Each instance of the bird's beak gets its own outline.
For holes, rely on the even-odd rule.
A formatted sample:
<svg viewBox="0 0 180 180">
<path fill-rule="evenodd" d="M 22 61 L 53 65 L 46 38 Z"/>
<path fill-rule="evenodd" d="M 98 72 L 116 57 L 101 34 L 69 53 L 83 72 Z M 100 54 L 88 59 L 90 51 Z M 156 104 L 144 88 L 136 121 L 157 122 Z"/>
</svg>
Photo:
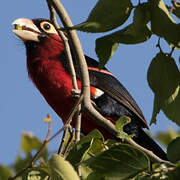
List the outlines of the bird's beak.
<svg viewBox="0 0 180 180">
<path fill-rule="evenodd" d="M 39 30 L 33 22 L 34 21 L 24 18 L 20 18 L 16 20 L 11 24 L 15 26 L 14 27 L 13 33 L 18 36 L 21 40 L 25 42 L 28 41 L 34 41 L 39 42 L 38 36 L 41 34 L 40 30 Z"/>
</svg>

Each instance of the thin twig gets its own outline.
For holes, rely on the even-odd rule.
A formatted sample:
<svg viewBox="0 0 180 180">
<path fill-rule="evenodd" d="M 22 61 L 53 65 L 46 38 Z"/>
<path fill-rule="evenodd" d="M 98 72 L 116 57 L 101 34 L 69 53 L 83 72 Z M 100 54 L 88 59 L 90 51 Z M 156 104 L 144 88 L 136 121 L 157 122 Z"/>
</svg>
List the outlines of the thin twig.
<svg viewBox="0 0 180 180">
<path fill-rule="evenodd" d="M 67 143 L 66 147 L 63 154 L 65 158 L 68 153 L 69 152 L 71 143 L 74 137 L 73 133 L 74 133 L 73 129 L 68 128 L 70 136 Z"/>
<path fill-rule="evenodd" d="M 78 143 L 76 142 L 80 141 L 81 126 L 81 115 L 82 117 L 81 109 L 81 105 L 79 105 L 78 110 L 75 115 L 76 122 L 75 129 L 75 142 Z M 80 164 L 77 168 L 77 172 L 80 177 L 81 177 L 82 173 L 81 172 L 81 168 Z"/>
<path fill-rule="evenodd" d="M 81 105 L 79 105 L 78 110 L 75 115 L 76 122 L 75 129 L 75 140 L 77 143 L 80 139 L 81 127 L 81 115 L 82 117 L 81 109 Z"/>
<path fill-rule="evenodd" d="M 65 142 L 67 135 L 68 129 L 67 127 L 64 131 L 61 141 L 60 146 L 58 152 L 59 156 L 60 155 L 64 154 L 62 153 L 64 148 Z"/>
<path fill-rule="evenodd" d="M 79 106 L 79 103 L 80 105 L 83 99 L 83 94 L 81 94 L 79 99 L 77 101 L 73 107 L 71 111 L 66 119 L 65 123 L 66 121 L 65 125 L 70 124 L 70 122 L 75 113 L 76 113 Z"/>
<path fill-rule="evenodd" d="M 67 127 L 64 125 L 61 129 L 56 132 L 52 137 L 47 140 L 47 142 L 50 142 L 51 141 L 58 135 L 63 131 L 65 131 L 63 130 Z"/>
<path fill-rule="evenodd" d="M 136 147 L 147 154 L 153 162 L 163 163 L 169 165 L 170 166 L 174 166 L 174 164 L 170 163 L 172 162 L 166 161 L 164 160 L 155 155 L 153 152 L 143 147 L 138 144 L 132 139 L 126 139 L 127 142 L 132 145 Z"/>
<path fill-rule="evenodd" d="M 70 121 L 71 123 L 72 118 L 77 110 L 79 106 L 80 102 L 81 103 L 83 99 L 83 94 L 81 94 L 80 98 L 77 100 L 70 112 L 67 117 L 65 121 L 66 122 L 63 127 L 52 136 L 48 141 L 49 142 L 53 139 L 59 134 L 63 131 L 68 127 L 69 127 Z"/>
<path fill-rule="evenodd" d="M 175 49 L 175 47 L 173 47 L 170 52 L 169 55 L 171 57 Z"/>
<path fill-rule="evenodd" d="M 59 35 L 63 41 L 66 55 L 68 64 L 69 64 L 70 72 L 72 77 L 72 81 L 73 87 L 75 90 L 78 90 L 78 87 L 76 78 L 76 74 L 72 58 L 71 51 L 69 45 L 68 40 L 64 33 L 58 29 L 60 29 L 60 27 L 56 19 L 55 12 L 54 8 L 53 8 L 50 0 L 47 0 L 47 3 L 49 8 L 50 14 L 50 18 L 53 23 L 53 24 L 55 27 Z"/>
<path fill-rule="evenodd" d="M 48 131 L 45 139 L 43 143 L 40 148 L 31 160 L 28 165 L 28 166 L 23 169 L 19 172 L 13 177 L 9 177 L 8 180 L 14 180 L 18 177 L 21 176 L 25 171 L 26 173 L 26 170 L 32 167 L 33 167 L 33 163 L 38 159 L 42 152 L 44 148 L 47 144 L 49 141 L 49 137 L 52 129 L 51 128 L 51 121 L 49 121 L 48 124 Z"/>
</svg>

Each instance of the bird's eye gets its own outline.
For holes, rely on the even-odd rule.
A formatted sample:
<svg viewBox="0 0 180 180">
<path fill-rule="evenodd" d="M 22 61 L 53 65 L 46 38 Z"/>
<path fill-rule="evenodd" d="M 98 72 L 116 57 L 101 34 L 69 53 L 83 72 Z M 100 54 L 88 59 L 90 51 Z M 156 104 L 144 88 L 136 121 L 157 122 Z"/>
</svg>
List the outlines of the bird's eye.
<svg viewBox="0 0 180 180">
<path fill-rule="evenodd" d="M 55 28 L 54 27 L 51 23 L 47 21 L 44 21 L 40 23 L 40 27 L 42 30 L 43 31 L 47 33 L 48 34 L 58 34 Z"/>
<path fill-rule="evenodd" d="M 43 28 L 46 30 L 50 30 L 51 26 L 49 24 L 45 23 L 44 25 L 43 23 Z"/>
</svg>

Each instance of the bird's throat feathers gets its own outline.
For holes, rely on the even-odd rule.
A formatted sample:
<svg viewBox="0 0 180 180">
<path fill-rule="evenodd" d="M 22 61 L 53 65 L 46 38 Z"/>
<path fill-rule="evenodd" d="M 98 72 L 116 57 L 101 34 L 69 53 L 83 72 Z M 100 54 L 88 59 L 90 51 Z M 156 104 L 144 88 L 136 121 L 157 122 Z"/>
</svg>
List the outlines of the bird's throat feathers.
<svg viewBox="0 0 180 180">
<path fill-rule="evenodd" d="M 58 84 L 59 78 L 60 78 L 67 75 L 67 73 L 62 66 L 61 61 L 59 58 L 60 56 L 64 51 L 64 46 L 62 41 L 59 36 L 53 34 L 43 39 L 38 42 L 27 42 L 25 43 L 26 47 L 27 61 L 27 67 L 29 76 L 40 91 L 39 87 L 47 84 L 49 83 L 44 81 L 50 80 L 48 81 L 57 85 L 55 86 L 59 86 Z"/>
<path fill-rule="evenodd" d="M 59 56 L 63 51 L 64 53 L 64 47 L 62 39 L 57 35 L 56 34 L 52 34 L 50 35 L 45 37 L 41 37 L 40 42 L 34 42 L 28 41 L 25 43 L 26 47 L 27 60 L 30 61 L 34 61 L 39 60 L 40 57 L 42 61 L 47 59 L 49 58 L 53 58 Z"/>
</svg>

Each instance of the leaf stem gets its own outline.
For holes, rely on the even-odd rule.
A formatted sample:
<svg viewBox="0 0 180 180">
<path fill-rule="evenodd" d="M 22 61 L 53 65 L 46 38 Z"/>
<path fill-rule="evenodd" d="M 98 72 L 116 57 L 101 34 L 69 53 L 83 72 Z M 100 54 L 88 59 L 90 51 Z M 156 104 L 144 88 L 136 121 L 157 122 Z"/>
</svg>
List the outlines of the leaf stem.
<svg viewBox="0 0 180 180">
<path fill-rule="evenodd" d="M 158 49 L 159 47 L 160 52 L 163 53 L 162 49 L 160 45 L 160 42 L 161 38 L 159 36 L 158 41 L 158 42 L 156 46 Z"/>
<path fill-rule="evenodd" d="M 175 49 L 175 47 L 173 47 L 170 52 L 169 55 L 171 57 Z"/>
</svg>

